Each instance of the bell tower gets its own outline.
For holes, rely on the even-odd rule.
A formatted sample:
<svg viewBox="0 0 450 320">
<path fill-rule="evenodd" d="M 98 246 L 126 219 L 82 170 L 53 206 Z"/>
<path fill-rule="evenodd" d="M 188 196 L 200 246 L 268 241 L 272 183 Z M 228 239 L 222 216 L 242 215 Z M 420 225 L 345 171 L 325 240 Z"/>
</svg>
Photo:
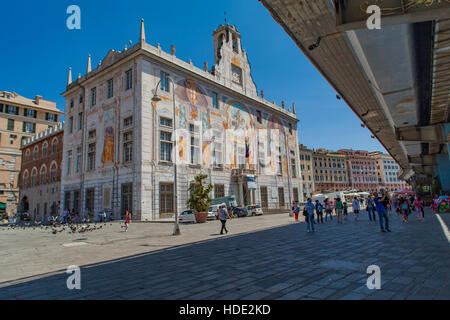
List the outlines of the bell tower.
<svg viewBox="0 0 450 320">
<path fill-rule="evenodd" d="M 242 49 L 241 42 L 241 36 L 236 27 L 228 25 L 220 25 L 213 34 L 214 42 L 214 55 L 215 61 L 214 72 L 216 76 L 221 80 L 225 79 L 225 82 L 231 87 L 241 87 L 248 94 L 252 94 L 257 95 L 256 87 L 251 76 L 251 70 L 245 50 Z"/>
</svg>

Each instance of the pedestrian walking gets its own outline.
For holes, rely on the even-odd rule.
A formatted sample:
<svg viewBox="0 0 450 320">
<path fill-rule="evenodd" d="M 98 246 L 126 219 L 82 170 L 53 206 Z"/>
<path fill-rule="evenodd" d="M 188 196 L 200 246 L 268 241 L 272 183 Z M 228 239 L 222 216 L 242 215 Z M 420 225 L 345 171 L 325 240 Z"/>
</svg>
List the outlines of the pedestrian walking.
<svg viewBox="0 0 450 320">
<path fill-rule="evenodd" d="M 337 198 L 335 202 L 336 213 L 338 221 L 338 223 L 343 223 L 342 217 L 343 211 L 343 204 L 340 198 Z"/>
<path fill-rule="evenodd" d="M 359 218 L 360 207 L 360 203 L 357 198 L 358 197 L 354 197 L 354 199 L 352 203 L 354 215 L 355 215 L 355 220 L 356 222 Z"/>
<path fill-rule="evenodd" d="M 314 216 L 315 206 L 312 202 L 311 198 L 308 198 L 306 205 L 305 203 L 305 208 L 307 215 L 308 220 L 307 221 L 307 231 L 308 233 L 313 232 L 315 232 L 315 226 L 314 228 L 315 221 Z"/>
<path fill-rule="evenodd" d="M 413 204 L 415 207 L 417 211 L 417 219 L 422 222 L 424 222 L 424 214 L 423 201 L 418 195 L 417 198 L 414 202 Z"/>
<path fill-rule="evenodd" d="M 298 201 L 297 201 L 293 203 L 293 205 L 292 209 L 295 217 L 295 221 L 298 222 L 299 222 L 299 218 L 300 208 L 299 209 Z"/>
<path fill-rule="evenodd" d="M 126 212 L 126 215 L 124 223 L 125 232 L 129 231 L 128 230 L 129 225 L 131 222 L 131 217 L 132 217 L 131 213 L 128 212 L 128 209 Z"/>
<path fill-rule="evenodd" d="M 316 200 L 315 209 L 316 209 L 317 221 L 318 224 L 322 223 L 323 225 L 323 207 L 319 200 Z"/>
<path fill-rule="evenodd" d="M 367 200 L 367 209 L 370 221 L 376 221 L 376 217 L 375 212 L 376 211 L 375 204 L 371 195 L 370 195 Z"/>
<path fill-rule="evenodd" d="M 332 211 L 329 199 L 327 197 L 324 201 L 325 212 L 326 218 L 325 216 L 325 221 L 328 221 L 328 215 L 330 216 L 330 220 L 334 220 L 332 218 Z"/>
<path fill-rule="evenodd" d="M 226 206 L 220 206 L 219 211 L 219 220 L 221 221 L 221 225 L 222 225 L 220 234 L 223 235 L 224 230 L 228 235 L 228 231 L 226 228 L 226 223 L 229 218 L 230 220 L 230 216 L 227 211 Z"/>
<path fill-rule="evenodd" d="M 409 215 L 411 212 L 411 207 L 408 198 L 403 198 L 400 200 L 400 204 L 402 219 L 402 223 L 405 223 L 403 222 L 409 223 Z"/>
<path fill-rule="evenodd" d="M 344 202 L 343 205 L 343 212 L 344 220 L 347 220 L 348 216 L 348 206 L 346 202 Z"/>
<path fill-rule="evenodd" d="M 378 213 L 379 218 L 380 222 L 381 232 L 392 232 L 389 228 L 389 221 L 385 206 L 384 207 L 384 202 L 386 199 L 386 194 L 383 194 L 380 198 L 377 192 L 375 192 L 374 195 L 374 200 L 373 198 L 376 208 L 376 210 Z"/>
</svg>

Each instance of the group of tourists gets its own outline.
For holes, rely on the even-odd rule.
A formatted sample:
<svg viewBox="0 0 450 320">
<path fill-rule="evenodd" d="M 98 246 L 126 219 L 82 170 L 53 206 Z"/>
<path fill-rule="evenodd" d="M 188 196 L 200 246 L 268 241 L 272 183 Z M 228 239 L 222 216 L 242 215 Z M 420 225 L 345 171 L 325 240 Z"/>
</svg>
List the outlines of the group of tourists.
<svg viewBox="0 0 450 320">
<path fill-rule="evenodd" d="M 410 196 L 396 195 L 391 199 L 385 191 L 375 192 L 367 198 L 366 204 L 366 208 L 370 222 L 377 222 L 377 214 L 381 232 L 391 232 L 389 225 L 389 221 L 392 211 L 395 211 L 398 215 L 402 217 L 402 223 L 409 223 L 408 217 L 413 211 L 417 211 L 417 220 L 423 222 L 425 213 L 424 210 L 424 201 L 418 196 L 408 195 Z M 322 203 L 317 199 L 314 204 L 312 199 L 308 198 L 303 211 L 307 227 L 307 232 L 316 232 L 315 224 L 323 224 L 325 214 L 325 222 L 328 221 L 328 216 L 332 221 L 334 214 L 337 218 L 337 224 L 343 224 L 348 218 L 348 211 L 349 205 L 340 198 L 337 198 L 333 201 L 327 198 Z M 364 201 L 355 197 L 349 207 L 352 207 L 355 221 L 359 221 L 359 219 Z M 300 209 L 298 202 L 294 202 L 292 208 L 295 217 L 295 221 L 299 223 Z"/>
</svg>

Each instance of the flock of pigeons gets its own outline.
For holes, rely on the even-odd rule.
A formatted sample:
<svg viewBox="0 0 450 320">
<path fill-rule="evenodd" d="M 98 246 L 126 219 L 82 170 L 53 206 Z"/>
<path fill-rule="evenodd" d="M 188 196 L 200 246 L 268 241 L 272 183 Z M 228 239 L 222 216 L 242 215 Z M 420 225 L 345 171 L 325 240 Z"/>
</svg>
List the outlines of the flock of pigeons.
<svg viewBox="0 0 450 320">
<path fill-rule="evenodd" d="M 39 230 L 49 230 L 53 234 L 57 234 L 66 231 L 70 234 L 74 234 L 77 233 L 81 234 L 95 231 L 100 230 L 107 226 L 107 223 L 94 223 L 94 225 L 89 224 L 83 225 L 85 224 L 73 224 L 75 223 L 61 224 L 57 223 L 52 225 L 44 225 L 40 222 L 35 221 L 34 223 L 14 224 L 9 225 L 7 229 L 5 228 L 0 228 L 0 230 L 18 230 L 22 229 L 24 230 L 28 229 Z M 112 223 L 109 225 L 112 226 Z"/>
</svg>

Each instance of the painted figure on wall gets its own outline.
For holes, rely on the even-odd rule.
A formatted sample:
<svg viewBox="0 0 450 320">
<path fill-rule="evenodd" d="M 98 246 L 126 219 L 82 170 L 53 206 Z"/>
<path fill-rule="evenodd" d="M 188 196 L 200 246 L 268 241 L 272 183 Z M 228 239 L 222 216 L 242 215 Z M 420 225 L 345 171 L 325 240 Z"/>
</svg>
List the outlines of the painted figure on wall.
<svg viewBox="0 0 450 320">
<path fill-rule="evenodd" d="M 114 129 L 111 127 L 107 127 L 105 130 L 105 138 L 103 151 L 102 156 L 102 162 L 103 166 L 108 163 L 113 163 L 114 161 Z"/>
<path fill-rule="evenodd" d="M 104 134 L 104 146 L 101 159 L 102 164 L 103 168 L 107 163 L 113 163 L 114 161 L 114 113 L 115 113 L 114 109 L 109 109 L 104 112 L 103 121 L 104 129 L 105 127 Z"/>
</svg>

